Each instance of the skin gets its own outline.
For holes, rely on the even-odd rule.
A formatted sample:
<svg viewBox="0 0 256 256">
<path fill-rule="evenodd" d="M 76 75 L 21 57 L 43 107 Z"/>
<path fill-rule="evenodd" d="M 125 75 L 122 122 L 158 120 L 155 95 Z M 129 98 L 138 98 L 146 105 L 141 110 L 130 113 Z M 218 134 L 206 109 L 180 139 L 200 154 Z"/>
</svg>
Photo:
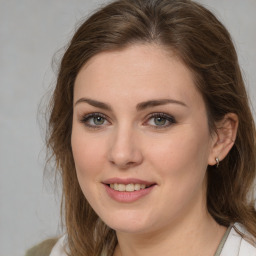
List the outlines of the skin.
<svg viewBox="0 0 256 256">
<path fill-rule="evenodd" d="M 159 254 L 180 256 L 185 255 L 213 255 L 226 229 L 216 223 L 206 210 L 206 191 L 207 181 L 206 170 L 208 165 L 214 165 L 217 155 L 221 161 L 231 148 L 237 126 L 237 119 L 233 114 L 227 115 L 218 134 L 210 134 L 207 119 L 205 104 L 201 95 L 194 85 L 193 75 L 187 67 L 173 54 L 156 45 L 143 45 L 137 44 L 119 51 L 103 52 L 90 59 L 79 72 L 75 82 L 74 93 L 74 111 L 71 144 L 78 178 L 82 191 L 90 204 L 103 221 L 117 232 L 118 242 L 114 255 L 155 255 Z M 103 183 L 106 179 L 115 178 L 135 178 L 151 182 L 156 184 L 149 194 L 133 202 L 128 203 L 114 201 L 107 193 Z M 163 99 L 173 100 L 155 107 L 147 103 L 147 107 L 138 110 L 139 103 Z M 165 113 L 158 120 L 151 116 L 152 113 Z M 93 113 L 101 113 L 97 120 L 87 115 Z M 102 108 L 102 104 L 95 105 L 95 101 L 107 104 L 110 109 Z"/>
</svg>

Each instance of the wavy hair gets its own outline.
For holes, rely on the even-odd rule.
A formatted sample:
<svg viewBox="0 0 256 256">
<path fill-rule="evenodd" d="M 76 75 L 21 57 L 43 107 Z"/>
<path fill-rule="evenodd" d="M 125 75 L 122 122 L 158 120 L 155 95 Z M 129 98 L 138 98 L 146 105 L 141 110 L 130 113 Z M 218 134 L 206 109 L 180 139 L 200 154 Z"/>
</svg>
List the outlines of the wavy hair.
<svg viewBox="0 0 256 256">
<path fill-rule="evenodd" d="M 212 132 L 216 131 L 215 123 L 220 120 L 228 113 L 236 113 L 239 119 L 239 124 L 237 136 L 235 143 L 228 155 L 221 163 L 218 169 L 212 166 L 208 167 L 207 203 L 208 211 L 219 224 L 227 226 L 234 222 L 240 222 L 247 228 L 249 232 L 256 236 L 256 214 L 254 206 L 253 187 L 255 176 L 255 127 L 238 61 L 237 54 L 228 31 L 211 12 L 196 2 L 188 0 L 117 0 L 100 9 L 89 17 L 76 31 L 63 56 L 59 68 L 56 86 L 50 104 L 50 110 L 49 127 L 47 140 L 49 149 L 56 162 L 56 168 L 62 176 L 63 189 L 62 206 L 68 237 L 69 253 L 73 256 L 85 256 L 100 255 L 104 250 L 108 256 L 112 255 L 117 242 L 116 233 L 103 223 L 88 203 L 81 190 L 77 179 L 71 145 L 74 82 L 81 67 L 91 58 L 97 54 L 104 51 L 121 49 L 137 43 L 151 44 L 153 43 L 175 52 L 183 62 L 192 72 L 196 86 L 204 99 L 207 110 L 209 129 Z"/>
</svg>

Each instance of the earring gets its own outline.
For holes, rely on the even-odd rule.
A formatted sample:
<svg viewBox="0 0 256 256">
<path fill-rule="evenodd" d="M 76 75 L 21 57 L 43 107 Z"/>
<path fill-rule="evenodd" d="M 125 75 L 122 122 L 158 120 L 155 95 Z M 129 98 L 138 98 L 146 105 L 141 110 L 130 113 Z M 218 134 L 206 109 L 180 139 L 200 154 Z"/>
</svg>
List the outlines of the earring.
<svg viewBox="0 0 256 256">
<path fill-rule="evenodd" d="M 215 158 L 216 162 L 216 167 L 218 168 L 220 162 L 218 157 Z"/>
</svg>

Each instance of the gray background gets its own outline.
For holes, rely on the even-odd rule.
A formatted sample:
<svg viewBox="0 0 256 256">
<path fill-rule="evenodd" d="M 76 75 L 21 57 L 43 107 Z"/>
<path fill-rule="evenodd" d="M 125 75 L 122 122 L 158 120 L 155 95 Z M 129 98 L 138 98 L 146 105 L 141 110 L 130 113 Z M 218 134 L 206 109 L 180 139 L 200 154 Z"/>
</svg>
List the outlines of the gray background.
<svg viewBox="0 0 256 256">
<path fill-rule="evenodd" d="M 43 133 L 39 127 L 37 116 L 38 106 L 43 96 L 49 90 L 49 86 L 54 84 L 55 78 L 51 65 L 53 55 L 64 46 L 73 33 L 75 26 L 79 20 L 101 4 L 108 1 L 76 0 L 0 0 L 0 256 L 17 256 L 24 255 L 26 249 L 46 238 L 60 233 L 59 206 L 59 197 L 48 177 L 43 178 L 44 162 L 44 150 Z M 206 4 L 225 24 L 233 36 L 238 52 L 245 79 L 254 106 L 255 108 L 256 82 L 256 0 L 202 0 L 197 2 Z"/>
</svg>

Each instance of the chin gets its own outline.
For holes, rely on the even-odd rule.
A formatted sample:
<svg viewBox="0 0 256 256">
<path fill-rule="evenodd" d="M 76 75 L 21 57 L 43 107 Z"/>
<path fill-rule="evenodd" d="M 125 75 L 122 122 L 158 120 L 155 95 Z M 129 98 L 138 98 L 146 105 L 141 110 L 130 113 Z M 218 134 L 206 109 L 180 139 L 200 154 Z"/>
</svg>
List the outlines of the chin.
<svg viewBox="0 0 256 256">
<path fill-rule="evenodd" d="M 125 223 L 114 223 L 114 225 L 111 225 L 111 222 L 108 226 L 117 232 L 123 233 L 127 233 L 140 234 L 144 233 L 148 231 L 149 232 L 148 228 L 142 225 L 138 225 L 128 224 L 127 222 Z"/>
<path fill-rule="evenodd" d="M 102 220 L 103 220 L 105 224 L 117 232 L 128 233 L 143 233 L 152 228 L 152 218 L 149 222 L 147 216 L 145 216 L 145 213 L 141 215 L 140 214 L 136 214 L 133 212 L 127 212 L 123 213 L 119 212 L 118 214 L 112 214 L 108 216 L 102 216 Z"/>
</svg>

